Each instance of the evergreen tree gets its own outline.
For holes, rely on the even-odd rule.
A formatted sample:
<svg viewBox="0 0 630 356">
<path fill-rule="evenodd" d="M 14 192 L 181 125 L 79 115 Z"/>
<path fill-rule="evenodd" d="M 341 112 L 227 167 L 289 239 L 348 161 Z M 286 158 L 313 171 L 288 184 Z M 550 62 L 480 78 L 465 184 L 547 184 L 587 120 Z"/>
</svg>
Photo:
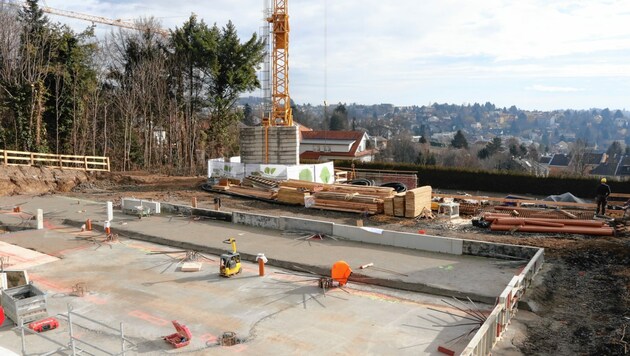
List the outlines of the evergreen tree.
<svg viewBox="0 0 630 356">
<path fill-rule="evenodd" d="M 333 131 L 339 131 L 348 129 L 348 116 L 346 108 L 343 104 L 339 103 L 334 110 L 330 119 L 330 125 L 329 129 Z"/>
<path fill-rule="evenodd" d="M 468 143 L 464 135 L 461 130 L 458 130 L 453 139 L 451 142 L 451 146 L 457 149 L 467 149 L 468 147 Z"/>
</svg>

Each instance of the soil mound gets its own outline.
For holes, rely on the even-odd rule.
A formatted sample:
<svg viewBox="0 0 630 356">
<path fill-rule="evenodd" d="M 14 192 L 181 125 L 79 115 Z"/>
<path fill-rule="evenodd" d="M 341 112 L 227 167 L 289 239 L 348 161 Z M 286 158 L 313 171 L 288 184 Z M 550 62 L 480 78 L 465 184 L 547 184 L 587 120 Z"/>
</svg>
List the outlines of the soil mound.
<svg viewBox="0 0 630 356">
<path fill-rule="evenodd" d="M 69 192 L 76 186 L 82 183 L 89 181 L 92 173 L 79 170 L 73 170 L 44 167 L 22 166 L 3 166 L 0 170 L 0 196 L 17 195 L 36 195 L 57 192 Z"/>
</svg>

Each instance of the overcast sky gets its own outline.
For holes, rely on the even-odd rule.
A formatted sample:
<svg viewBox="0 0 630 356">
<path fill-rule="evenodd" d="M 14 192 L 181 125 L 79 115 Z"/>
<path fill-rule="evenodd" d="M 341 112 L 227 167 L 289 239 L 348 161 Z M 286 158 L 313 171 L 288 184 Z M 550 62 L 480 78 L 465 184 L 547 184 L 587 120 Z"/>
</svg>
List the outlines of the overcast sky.
<svg viewBox="0 0 630 356">
<path fill-rule="evenodd" d="M 427 105 L 435 102 L 456 104 L 492 102 L 500 107 L 515 105 L 520 108 L 533 110 L 605 108 L 629 110 L 630 90 L 630 1 L 498 0 L 396 0 L 289 0 L 290 27 L 289 73 L 291 98 L 298 104 L 347 103 L 369 104 L 388 103 L 396 105 Z M 129 21 L 139 17 L 155 17 L 167 28 L 180 27 L 193 12 L 207 23 L 223 26 L 231 19 L 243 40 L 261 29 L 264 0 L 45 0 L 50 7 Z M 60 17 L 51 17 L 56 21 L 64 22 L 79 30 L 87 24 Z M 98 25 L 99 33 L 111 31 L 106 25 Z"/>
</svg>

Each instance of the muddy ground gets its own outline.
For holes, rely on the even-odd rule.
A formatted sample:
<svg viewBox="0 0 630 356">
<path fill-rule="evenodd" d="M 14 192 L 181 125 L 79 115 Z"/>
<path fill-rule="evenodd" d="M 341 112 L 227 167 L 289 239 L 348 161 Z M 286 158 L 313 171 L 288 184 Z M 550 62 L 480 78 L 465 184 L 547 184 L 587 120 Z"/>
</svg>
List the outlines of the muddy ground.
<svg viewBox="0 0 630 356">
<path fill-rule="evenodd" d="M 528 291 L 527 302 L 533 313 L 518 313 L 515 323 L 526 327 L 525 334 L 503 341 L 514 345 L 511 349 L 526 355 L 630 355 L 630 238 L 626 236 L 610 237 L 592 237 L 580 235 L 544 235 L 497 233 L 474 227 L 467 218 L 452 222 L 440 219 L 428 220 L 403 219 L 376 215 L 366 219 L 363 224 L 394 230 L 413 232 L 424 230 L 427 234 L 541 247 L 545 248 L 545 265 L 533 288 Z M 214 197 L 221 197 L 222 209 L 227 210 L 253 211 L 270 215 L 287 215 L 312 218 L 353 225 L 361 218 L 358 214 L 315 210 L 275 204 L 218 194 L 207 193 L 199 188 L 205 181 L 205 177 L 172 177 L 153 175 L 142 172 L 94 174 L 87 180 L 77 179 L 75 188 L 63 194 L 101 201 L 119 201 L 121 197 L 151 198 L 162 201 L 190 204 L 192 198 L 196 197 L 199 207 L 214 207 Z"/>
</svg>

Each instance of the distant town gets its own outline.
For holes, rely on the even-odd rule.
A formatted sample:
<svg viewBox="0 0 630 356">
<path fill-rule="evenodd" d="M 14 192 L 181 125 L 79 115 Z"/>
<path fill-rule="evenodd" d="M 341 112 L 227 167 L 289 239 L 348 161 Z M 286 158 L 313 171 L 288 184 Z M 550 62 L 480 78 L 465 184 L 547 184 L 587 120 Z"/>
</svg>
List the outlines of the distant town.
<svg viewBox="0 0 630 356">
<path fill-rule="evenodd" d="M 399 162 L 450 167 L 466 167 L 474 169 L 520 171 L 540 176 L 559 175 L 608 177 L 622 179 L 630 176 L 630 136 L 628 132 L 630 117 L 626 111 L 608 109 L 537 111 L 521 110 L 515 106 L 500 108 L 488 102 L 461 105 L 436 103 L 429 105 L 399 107 L 389 104 L 361 105 L 357 104 L 313 105 L 309 104 L 293 106 L 294 121 L 301 125 L 303 130 L 328 131 L 360 131 L 366 134 L 365 150 L 353 153 L 355 159 L 366 161 Z M 240 103 L 244 113 L 244 125 L 259 125 L 260 98 L 250 97 L 241 99 Z M 311 152 L 308 158 L 319 158 Z M 331 151 L 320 148 L 322 152 Z"/>
</svg>

